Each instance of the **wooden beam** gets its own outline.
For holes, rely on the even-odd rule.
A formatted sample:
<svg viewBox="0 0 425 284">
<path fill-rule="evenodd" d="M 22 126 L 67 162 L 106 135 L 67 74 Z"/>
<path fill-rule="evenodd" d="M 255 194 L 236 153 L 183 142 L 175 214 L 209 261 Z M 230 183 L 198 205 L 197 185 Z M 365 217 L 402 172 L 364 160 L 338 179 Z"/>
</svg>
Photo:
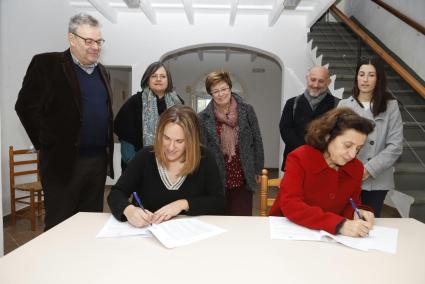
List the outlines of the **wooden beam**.
<svg viewBox="0 0 425 284">
<path fill-rule="evenodd" d="M 108 5 L 105 1 L 99 0 L 88 0 L 92 5 L 95 9 L 97 9 L 99 13 L 101 13 L 104 17 L 110 21 L 110 22 L 115 23 L 117 22 L 117 12 Z"/>
<path fill-rule="evenodd" d="M 283 0 L 276 0 L 271 12 L 269 14 L 269 26 L 273 26 L 279 18 L 284 8 L 283 2 L 285 1 Z"/>
<path fill-rule="evenodd" d="M 407 82 L 410 86 L 424 98 L 425 98 L 425 87 L 415 78 L 389 54 L 377 43 L 365 32 L 353 21 L 350 19 L 333 4 L 330 9 L 333 13 L 345 23 L 353 31 L 368 45 L 386 62 Z"/>
<path fill-rule="evenodd" d="M 234 26 L 236 14 L 237 14 L 238 6 L 238 4 L 239 0 L 232 0 L 231 3 L 230 13 L 230 17 L 229 24 L 232 26 Z"/>
<path fill-rule="evenodd" d="M 152 24 L 156 24 L 156 15 L 153 9 L 149 0 L 141 0 L 140 5 L 140 7 L 143 12 L 148 19 L 149 19 Z"/>
<path fill-rule="evenodd" d="M 184 7 L 185 12 L 189 23 L 191 25 L 195 24 L 194 23 L 194 15 L 192 3 L 192 0 L 182 0 Z"/>
</svg>

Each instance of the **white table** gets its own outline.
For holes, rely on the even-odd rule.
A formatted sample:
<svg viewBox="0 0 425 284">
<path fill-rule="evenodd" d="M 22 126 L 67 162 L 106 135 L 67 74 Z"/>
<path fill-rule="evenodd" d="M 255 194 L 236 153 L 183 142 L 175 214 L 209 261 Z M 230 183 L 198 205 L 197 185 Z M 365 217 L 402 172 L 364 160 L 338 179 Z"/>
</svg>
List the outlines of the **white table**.
<svg viewBox="0 0 425 284">
<path fill-rule="evenodd" d="M 112 239 L 96 239 L 95 237 L 110 215 L 105 213 L 79 213 L 0 259 L 0 284 L 38 283 L 43 284 L 56 283 L 111 283 L 115 284 L 128 283 L 215 283 L 336 283 L 340 284 L 391 283 L 425 283 L 425 224 L 412 219 L 378 219 L 377 224 L 399 229 L 398 249 L 395 255 L 376 251 L 364 252 L 349 248 L 337 243 L 275 240 L 270 240 L 268 217 L 258 217 L 200 216 L 201 220 L 217 225 L 229 231 L 209 239 L 174 249 L 166 249 L 154 238 L 135 237 Z"/>
</svg>

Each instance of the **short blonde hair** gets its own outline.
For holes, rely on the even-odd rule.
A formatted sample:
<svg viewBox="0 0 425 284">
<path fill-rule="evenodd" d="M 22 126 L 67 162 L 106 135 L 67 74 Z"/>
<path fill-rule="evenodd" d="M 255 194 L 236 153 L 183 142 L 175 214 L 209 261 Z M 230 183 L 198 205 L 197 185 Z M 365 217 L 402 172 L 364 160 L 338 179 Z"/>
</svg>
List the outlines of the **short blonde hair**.
<svg viewBox="0 0 425 284">
<path fill-rule="evenodd" d="M 224 82 L 228 85 L 231 90 L 232 88 L 232 84 L 229 73 L 225 71 L 215 71 L 208 74 L 205 81 L 205 85 L 207 93 L 211 95 L 211 89 L 212 85 L 216 84 L 223 81 Z"/>
<path fill-rule="evenodd" d="M 197 116 L 193 109 L 187 106 L 181 105 L 176 105 L 169 108 L 161 114 L 157 128 L 154 146 L 155 155 L 160 165 L 166 168 L 168 167 L 168 161 L 163 150 L 163 138 L 165 127 L 170 123 L 174 123 L 180 126 L 183 130 L 185 138 L 185 148 L 184 160 L 185 164 L 179 174 L 182 176 L 193 173 L 199 166 L 201 157 L 200 128 Z"/>
</svg>

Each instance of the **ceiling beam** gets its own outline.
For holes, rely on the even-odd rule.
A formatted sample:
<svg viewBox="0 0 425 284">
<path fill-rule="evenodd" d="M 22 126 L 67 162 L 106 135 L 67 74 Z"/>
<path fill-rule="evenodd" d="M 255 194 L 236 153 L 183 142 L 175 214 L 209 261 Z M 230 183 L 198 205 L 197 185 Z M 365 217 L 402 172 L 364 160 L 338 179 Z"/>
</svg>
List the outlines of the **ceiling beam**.
<svg viewBox="0 0 425 284">
<path fill-rule="evenodd" d="M 156 15 L 149 0 L 141 0 L 140 3 L 140 7 L 145 15 L 150 21 L 152 24 L 156 24 Z"/>
<path fill-rule="evenodd" d="M 284 0 L 276 0 L 274 5 L 269 15 L 269 26 L 273 26 L 279 18 L 284 8 Z"/>
<path fill-rule="evenodd" d="M 194 23 L 194 15 L 192 3 L 192 0 L 182 0 L 184 7 L 185 12 L 189 23 L 191 25 L 195 24 Z"/>
<path fill-rule="evenodd" d="M 95 9 L 97 9 L 100 14 L 101 14 L 112 23 L 116 23 L 117 21 L 117 12 L 108 5 L 105 1 L 99 0 L 88 0 L 92 5 Z"/>
<path fill-rule="evenodd" d="M 231 50 L 228 48 L 225 50 L 225 61 L 228 62 L 230 57 Z"/>
<path fill-rule="evenodd" d="M 198 50 L 197 53 L 200 61 L 203 61 L 204 59 L 204 52 L 202 50 Z"/>
<path fill-rule="evenodd" d="M 229 24 L 232 26 L 234 26 L 236 16 L 238 8 L 238 4 L 239 0 L 232 0 L 231 2 L 230 15 L 230 19 Z"/>
<path fill-rule="evenodd" d="M 130 8 L 139 8 L 140 6 L 140 0 L 123 0 L 129 9 Z"/>
</svg>

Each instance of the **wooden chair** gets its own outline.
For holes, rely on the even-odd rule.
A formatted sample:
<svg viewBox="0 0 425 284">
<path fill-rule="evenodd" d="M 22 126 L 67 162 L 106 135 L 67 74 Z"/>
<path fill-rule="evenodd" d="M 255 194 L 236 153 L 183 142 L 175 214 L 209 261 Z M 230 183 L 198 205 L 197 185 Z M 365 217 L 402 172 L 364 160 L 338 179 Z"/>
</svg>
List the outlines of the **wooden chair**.
<svg viewBox="0 0 425 284">
<path fill-rule="evenodd" d="M 275 200 L 275 198 L 273 198 L 269 197 L 269 192 L 268 192 L 270 187 L 275 187 L 279 188 L 281 179 L 279 178 L 273 179 L 269 179 L 268 177 L 268 173 L 267 169 L 263 169 L 262 172 L 260 186 L 260 216 L 268 216 L 267 211 L 268 213 L 268 208 L 272 206 Z"/>
<path fill-rule="evenodd" d="M 39 154 L 30 149 L 14 150 L 13 146 L 9 146 L 9 157 L 10 179 L 10 191 L 11 213 L 11 222 L 14 226 L 16 222 L 16 203 L 25 204 L 30 205 L 30 212 L 31 230 L 35 232 L 36 220 L 36 206 L 37 208 L 37 216 L 42 215 L 42 188 L 39 175 Z M 28 178 L 35 175 L 35 181 L 17 184 L 15 179 L 19 176 L 24 176 L 29 174 Z M 16 191 L 22 191 L 27 193 L 22 196 L 16 197 Z M 29 218 L 22 215 L 19 217 Z M 37 194 L 37 200 L 34 199 Z"/>
</svg>

